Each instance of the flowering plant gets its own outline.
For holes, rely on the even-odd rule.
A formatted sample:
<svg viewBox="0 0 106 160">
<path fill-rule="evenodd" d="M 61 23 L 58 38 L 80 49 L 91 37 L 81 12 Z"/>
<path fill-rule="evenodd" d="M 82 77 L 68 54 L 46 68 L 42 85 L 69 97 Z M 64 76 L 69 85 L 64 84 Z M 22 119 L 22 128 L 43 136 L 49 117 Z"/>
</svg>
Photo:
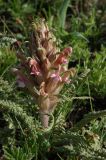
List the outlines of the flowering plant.
<svg viewBox="0 0 106 160">
<path fill-rule="evenodd" d="M 38 23 L 33 23 L 33 31 L 31 35 L 29 46 L 29 52 L 31 56 L 30 57 L 26 57 L 23 53 L 17 52 L 17 56 L 20 61 L 20 63 L 18 67 L 12 69 L 17 78 L 17 83 L 19 87 L 26 88 L 36 101 L 39 107 L 39 111 L 41 119 L 41 124 L 42 122 L 43 127 L 48 127 L 49 119 L 49 114 L 51 114 L 54 110 L 59 100 L 58 96 L 65 82 L 66 83 L 70 83 L 69 77 L 74 75 L 75 71 L 75 69 L 71 68 L 72 69 L 68 69 L 68 64 L 69 58 L 72 52 L 72 48 L 70 47 L 66 48 L 62 51 L 58 51 L 60 50 L 56 47 L 56 40 L 52 33 L 50 31 L 47 25 L 44 21 L 45 20 L 42 20 Z"/>
</svg>

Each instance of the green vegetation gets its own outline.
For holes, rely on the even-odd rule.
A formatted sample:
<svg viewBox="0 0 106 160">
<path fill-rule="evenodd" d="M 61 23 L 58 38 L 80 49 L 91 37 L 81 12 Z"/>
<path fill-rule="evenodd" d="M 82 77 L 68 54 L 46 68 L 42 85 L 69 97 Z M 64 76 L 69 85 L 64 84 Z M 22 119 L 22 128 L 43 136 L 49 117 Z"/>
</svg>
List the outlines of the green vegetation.
<svg viewBox="0 0 106 160">
<path fill-rule="evenodd" d="M 105 17 L 106 9 L 106 4 L 105 0 L 98 1 L 94 0 L 50 0 L 35 0 L 30 1 L 18 0 L 0 0 L 0 76 L 0 159 L 3 160 L 106 160 L 106 63 L 106 15 Z M 60 100 L 52 116 L 50 114 L 50 123 L 48 128 L 44 129 L 41 124 L 39 116 L 39 109 L 32 97 L 28 94 L 27 90 L 21 89 L 17 86 L 16 79 L 11 72 L 11 68 L 18 66 L 19 62 L 15 54 L 19 51 L 28 56 L 28 46 L 27 46 L 31 32 L 31 23 L 40 18 L 44 18 L 48 24 L 50 29 L 57 39 L 57 45 L 62 50 L 64 47 L 71 46 L 73 49 L 72 55 L 69 62 L 69 68 L 73 67 L 76 69 L 76 73 L 69 84 L 66 84 L 59 95 Z"/>
</svg>

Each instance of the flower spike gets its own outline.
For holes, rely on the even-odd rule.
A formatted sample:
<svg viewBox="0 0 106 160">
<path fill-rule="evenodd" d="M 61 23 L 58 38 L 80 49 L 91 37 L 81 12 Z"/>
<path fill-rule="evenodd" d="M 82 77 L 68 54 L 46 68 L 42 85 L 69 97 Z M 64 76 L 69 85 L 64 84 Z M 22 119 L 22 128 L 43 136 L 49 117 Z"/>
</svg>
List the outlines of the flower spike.
<svg viewBox="0 0 106 160">
<path fill-rule="evenodd" d="M 22 88 L 27 88 L 29 92 L 37 103 L 39 107 L 39 112 L 41 120 L 42 126 L 45 128 L 47 128 L 49 124 L 49 115 L 53 112 L 59 101 L 59 100 L 58 96 L 65 83 L 69 83 L 71 81 L 69 76 L 73 77 L 75 73 L 75 69 L 68 69 L 68 66 L 69 58 L 72 53 L 72 49 L 70 46 L 62 50 L 64 51 L 59 51 L 59 50 L 56 45 L 56 39 L 49 29 L 47 24 L 46 24 L 44 20 L 40 19 L 37 23 L 33 23 L 32 32 L 29 42 L 29 49 L 28 49 L 30 57 L 25 56 L 23 53 L 17 53 L 17 58 L 19 59 L 20 63 L 19 67 L 16 67 L 19 69 L 13 69 L 13 73 L 16 75 L 17 81 L 18 86 Z"/>
</svg>

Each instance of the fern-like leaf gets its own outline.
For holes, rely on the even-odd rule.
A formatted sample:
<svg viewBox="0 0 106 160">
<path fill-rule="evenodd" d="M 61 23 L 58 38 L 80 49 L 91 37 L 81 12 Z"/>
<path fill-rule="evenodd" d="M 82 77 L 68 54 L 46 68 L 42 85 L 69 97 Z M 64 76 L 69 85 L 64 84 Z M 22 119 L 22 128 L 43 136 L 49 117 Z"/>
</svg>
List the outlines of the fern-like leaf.
<svg viewBox="0 0 106 160">
<path fill-rule="evenodd" d="M 23 109 L 17 104 L 15 104 L 15 103 L 8 100 L 7 102 L 7 100 L 3 101 L 5 100 L 0 100 L 0 110 L 7 113 L 11 114 L 17 117 L 19 121 L 23 122 L 20 124 L 24 124 L 24 126 L 25 126 L 29 129 L 30 133 L 34 136 L 36 136 L 36 128 L 35 123 L 32 117 L 27 115 L 25 111 L 23 111 Z"/>
<path fill-rule="evenodd" d="M 103 111 L 93 112 L 92 112 L 84 116 L 84 118 L 74 126 L 71 130 L 76 131 L 77 131 L 83 127 L 87 124 L 96 119 L 100 117 L 106 116 L 106 110 L 101 110 Z"/>
</svg>

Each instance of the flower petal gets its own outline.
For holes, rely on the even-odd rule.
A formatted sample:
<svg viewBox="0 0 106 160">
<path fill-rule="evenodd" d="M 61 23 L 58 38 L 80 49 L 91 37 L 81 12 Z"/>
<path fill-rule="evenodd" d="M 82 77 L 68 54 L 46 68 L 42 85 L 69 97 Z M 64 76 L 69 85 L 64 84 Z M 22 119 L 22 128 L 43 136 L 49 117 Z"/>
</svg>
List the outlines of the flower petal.
<svg viewBox="0 0 106 160">
<path fill-rule="evenodd" d="M 76 69 L 72 68 L 69 70 L 64 72 L 62 78 L 62 82 L 70 83 L 71 80 L 69 80 L 70 75 L 72 78 L 74 76 L 76 71 L 74 70 Z"/>
<path fill-rule="evenodd" d="M 54 78 L 55 81 L 62 81 L 61 75 L 60 77 L 59 74 L 54 73 L 49 77 Z"/>
<path fill-rule="evenodd" d="M 31 58 L 29 61 L 29 65 L 31 69 L 31 74 L 38 75 L 42 72 L 41 71 L 39 64 L 36 60 Z"/>
<path fill-rule="evenodd" d="M 61 52 L 54 63 L 54 66 L 57 66 L 63 64 L 67 64 L 68 62 L 68 57 L 71 52 L 72 52 L 72 48 L 70 47 L 68 48 L 66 48 L 62 51 L 64 52 Z"/>
<path fill-rule="evenodd" d="M 67 56 L 72 53 L 72 47 L 68 47 L 63 50 L 65 56 Z"/>
</svg>

